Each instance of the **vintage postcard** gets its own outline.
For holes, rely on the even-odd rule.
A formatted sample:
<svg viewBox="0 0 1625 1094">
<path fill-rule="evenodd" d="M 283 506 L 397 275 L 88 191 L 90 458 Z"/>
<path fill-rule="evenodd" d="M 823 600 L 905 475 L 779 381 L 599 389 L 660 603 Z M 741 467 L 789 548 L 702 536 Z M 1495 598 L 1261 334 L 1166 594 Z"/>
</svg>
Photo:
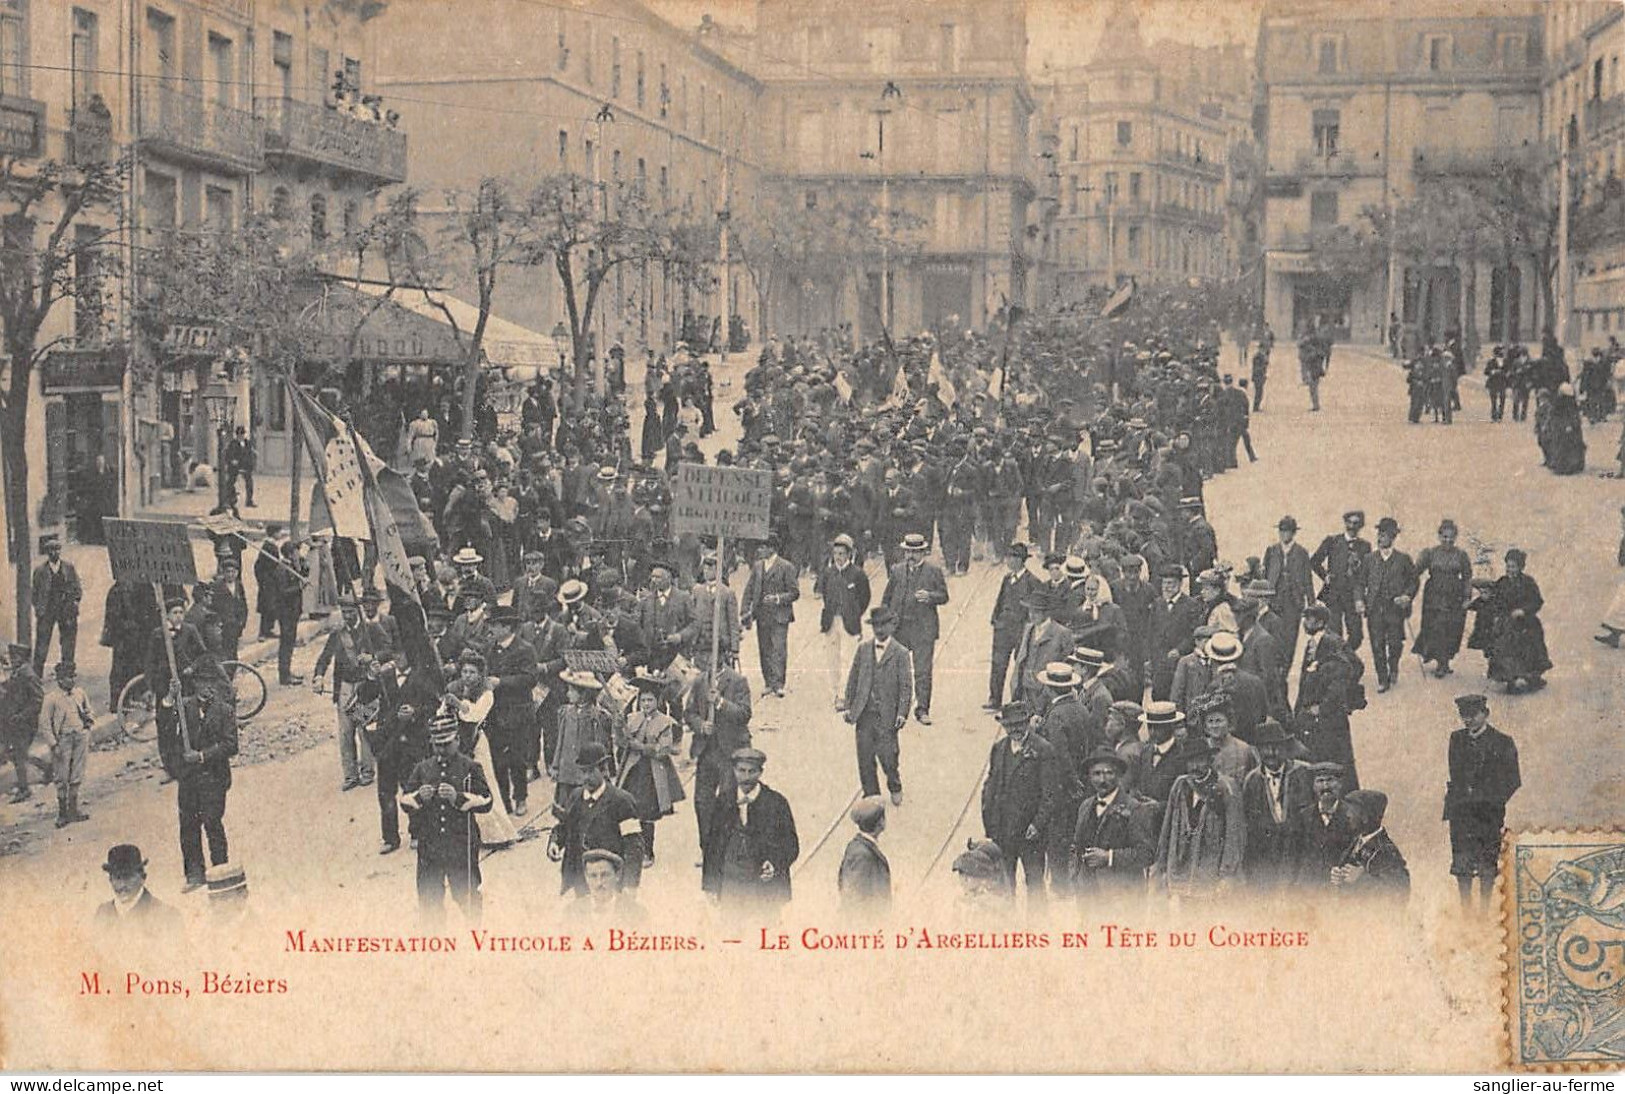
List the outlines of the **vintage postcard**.
<svg viewBox="0 0 1625 1094">
<path fill-rule="evenodd" d="M 0 0 L 0 476 L 5 534 L 0 687 L 0 1067 L 15 1071 L 1461 1073 L 1616 1070 L 1625 1056 L 1625 411 L 1625 7 L 1598 0 Z"/>
</svg>

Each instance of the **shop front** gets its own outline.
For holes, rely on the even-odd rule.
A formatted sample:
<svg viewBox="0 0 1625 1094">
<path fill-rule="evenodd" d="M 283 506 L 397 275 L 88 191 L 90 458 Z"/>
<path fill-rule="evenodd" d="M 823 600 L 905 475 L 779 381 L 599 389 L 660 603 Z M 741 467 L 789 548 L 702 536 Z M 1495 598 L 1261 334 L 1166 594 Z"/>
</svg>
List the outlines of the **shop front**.
<svg viewBox="0 0 1625 1094">
<path fill-rule="evenodd" d="M 123 346 L 104 348 L 54 351 L 47 355 L 41 367 L 41 388 L 45 410 L 46 493 L 41 506 L 42 526 L 63 527 L 71 539 L 84 543 L 102 543 L 101 517 L 120 515 L 124 404 L 123 393 L 127 354 Z"/>
</svg>

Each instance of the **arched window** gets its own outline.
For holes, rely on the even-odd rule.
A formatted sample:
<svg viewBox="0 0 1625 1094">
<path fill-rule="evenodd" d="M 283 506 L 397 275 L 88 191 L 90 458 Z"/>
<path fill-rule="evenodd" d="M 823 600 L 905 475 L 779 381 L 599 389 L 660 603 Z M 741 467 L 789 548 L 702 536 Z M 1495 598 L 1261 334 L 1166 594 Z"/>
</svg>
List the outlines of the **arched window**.
<svg viewBox="0 0 1625 1094">
<path fill-rule="evenodd" d="M 320 246 L 325 244 L 328 238 L 327 209 L 327 203 L 325 195 L 317 193 L 310 197 L 310 219 L 311 241 L 313 246 Z"/>
<path fill-rule="evenodd" d="M 271 197 L 271 214 L 274 219 L 286 222 L 291 216 L 291 194 L 286 186 L 279 185 L 274 188 Z"/>
</svg>

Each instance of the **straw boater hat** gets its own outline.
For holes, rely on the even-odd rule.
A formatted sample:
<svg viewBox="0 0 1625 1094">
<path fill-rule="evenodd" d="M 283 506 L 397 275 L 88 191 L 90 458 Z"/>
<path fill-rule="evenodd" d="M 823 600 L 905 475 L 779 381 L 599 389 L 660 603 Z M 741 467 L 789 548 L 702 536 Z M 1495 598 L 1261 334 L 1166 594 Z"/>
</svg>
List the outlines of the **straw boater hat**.
<svg viewBox="0 0 1625 1094">
<path fill-rule="evenodd" d="M 452 562 L 457 565 L 477 565 L 485 560 L 472 546 L 465 546 L 457 551 L 452 558 Z"/>
<path fill-rule="evenodd" d="M 581 670 L 568 670 L 560 674 L 561 681 L 568 685 L 585 690 L 600 690 L 602 685 L 592 673 Z"/>
<path fill-rule="evenodd" d="M 1075 687 L 1082 683 L 1082 679 L 1072 667 L 1064 662 L 1050 662 L 1034 676 L 1040 684 L 1050 688 L 1062 689 Z"/>
</svg>

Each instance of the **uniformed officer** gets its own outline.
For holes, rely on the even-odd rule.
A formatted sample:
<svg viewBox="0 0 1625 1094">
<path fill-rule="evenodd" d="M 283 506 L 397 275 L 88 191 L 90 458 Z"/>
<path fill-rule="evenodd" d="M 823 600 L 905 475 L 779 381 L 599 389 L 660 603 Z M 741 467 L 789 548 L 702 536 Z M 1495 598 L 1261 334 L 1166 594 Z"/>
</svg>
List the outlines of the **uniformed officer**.
<svg viewBox="0 0 1625 1094">
<path fill-rule="evenodd" d="M 443 915 L 443 894 L 447 886 L 469 921 L 477 921 L 480 911 L 479 835 L 475 814 L 492 810 L 491 791 L 480 767 L 458 750 L 458 720 L 452 713 L 435 717 L 431 731 L 433 755 L 417 764 L 402 785 L 400 803 L 410 816 L 410 831 L 418 847 L 417 887 L 421 914 L 433 922 Z"/>
</svg>

